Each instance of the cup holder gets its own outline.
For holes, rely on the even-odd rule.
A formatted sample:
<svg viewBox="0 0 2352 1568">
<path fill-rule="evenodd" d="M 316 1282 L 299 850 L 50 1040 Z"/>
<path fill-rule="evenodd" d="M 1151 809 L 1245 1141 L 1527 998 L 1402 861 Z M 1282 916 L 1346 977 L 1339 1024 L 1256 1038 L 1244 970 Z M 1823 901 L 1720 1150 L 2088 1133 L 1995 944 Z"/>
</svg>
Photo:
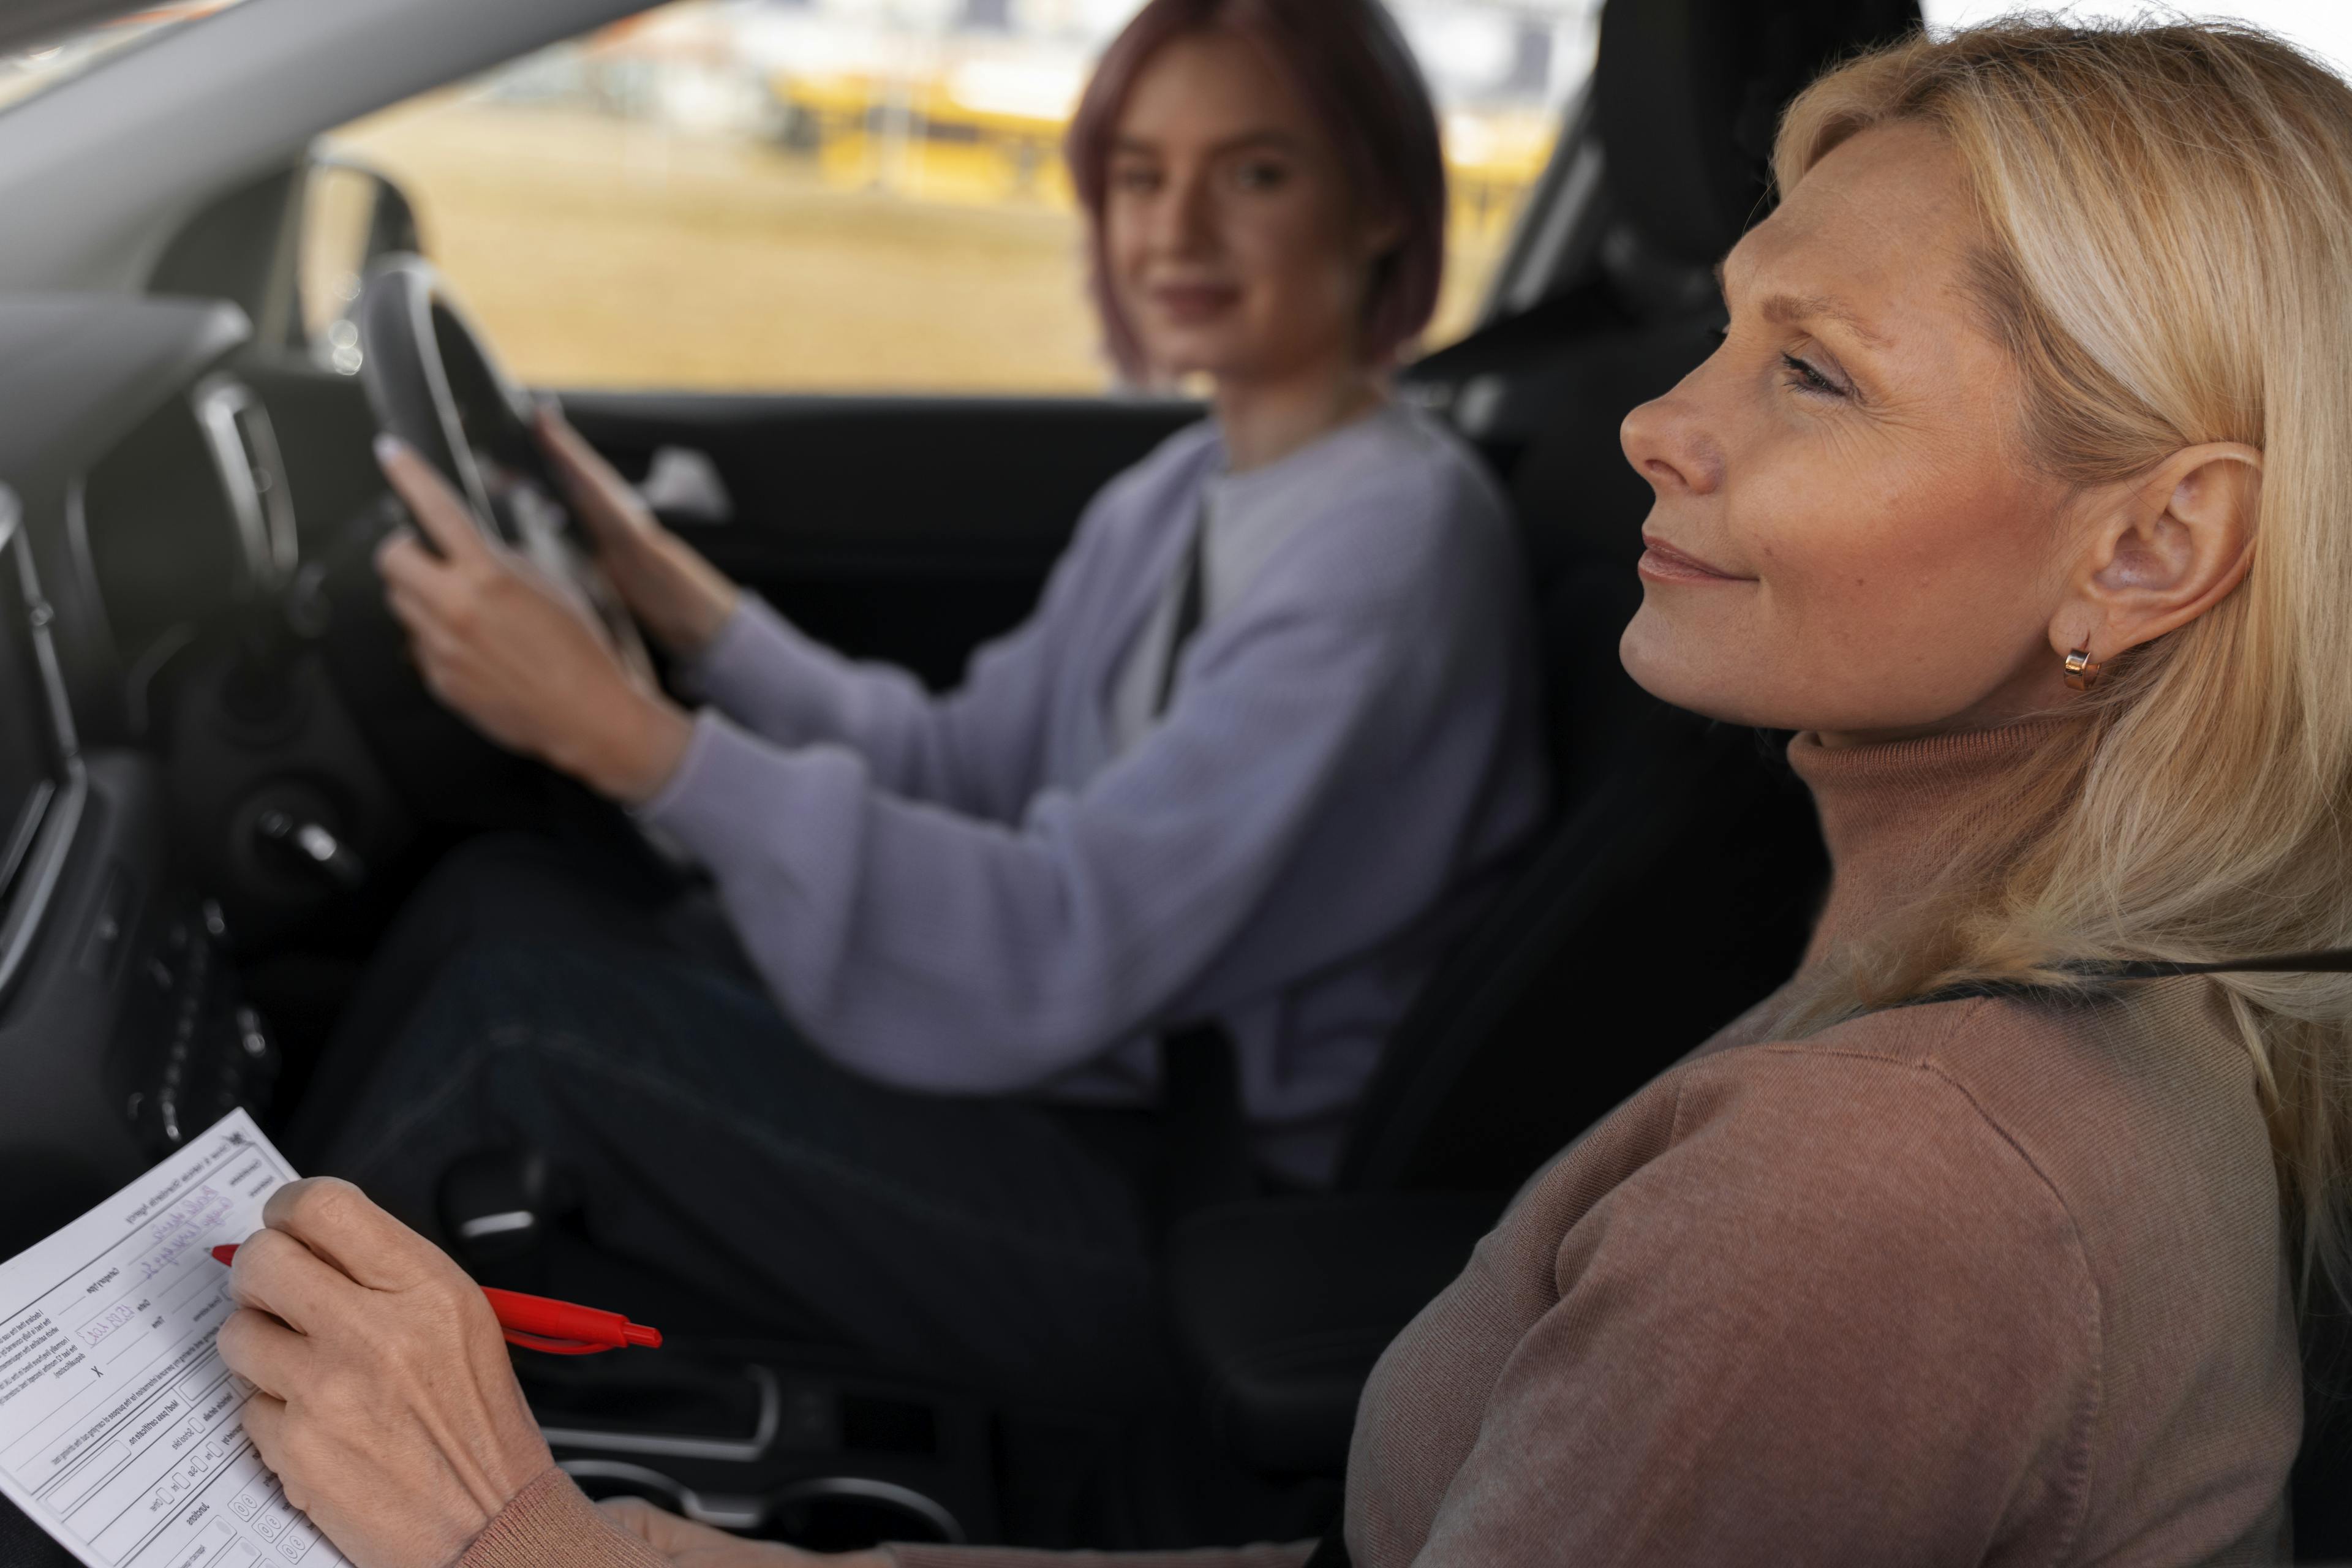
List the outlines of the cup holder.
<svg viewBox="0 0 2352 1568">
<path fill-rule="evenodd" d="M 848 1552 L 865 1550 L 886 1541 L 960 1544 L 965 1537 L 955 1518 L 935 1500 L 907 1487 L 885 1481 L 845 1477 L 811 1479 L 785 1488 L 770 1500 L 767 1521 L 761 1533 L 814 1552 Z"/>
<path fill-rule="evenodd" d="M 792 1483 L 765 1497 L 721 1497 L 698 1493 L 665 1474 L 639 1464 L 603 1459 L 566 1459 L 560 1465 L 593 1501 L 632 1496 L 688 1519 L 737 1533 L 781 1541 L 814 1552 L 850 1552 L 869 1548 L 886 1541 L 960 1544 L 966 1539 L 959 1521 L 936 1500 L 898 1483 L 856 1477 L 820 1477 Z"/>
<path fill-rule="evenodd" d="M 694 1509 L 701 1500 L 673 1479 L 642 1466 L 613 1461 L 593 1460 L 565 1460 L 560 1465 L 591 1500 L 600 1501 L 621 1498 L 635 1498 L 681 1516 L 697 1517 Z"/>
</svg>

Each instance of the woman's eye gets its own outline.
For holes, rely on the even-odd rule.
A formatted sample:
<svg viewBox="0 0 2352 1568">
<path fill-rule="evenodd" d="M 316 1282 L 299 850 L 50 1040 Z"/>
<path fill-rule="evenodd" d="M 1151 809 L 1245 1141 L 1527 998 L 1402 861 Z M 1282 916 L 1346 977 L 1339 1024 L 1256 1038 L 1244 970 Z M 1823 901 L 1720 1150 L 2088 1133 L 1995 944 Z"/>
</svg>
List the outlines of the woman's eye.
<svg viewBox="0 0 2352 1568">
<path fill-rule="evenodd" d="M 1244 163 L 1235 171 L 1236 183 L 1244 190 L 1266 190 L 1277 187 L 1286 181 L 1289 172 L 1283 164 L 1268 161 Z"/>
<path fill-rule="evenodd" d="M 1144 166 L 1129 166 L 1113 171 L 1111 183 L 1116 189 L 1134 194 L 1146 194 L 1157 188 L 1159 182 L 1157 171 Z"/>
<path fill-rule="evenodd" d="M 1780 356 L 1784 369 L 1790 374 L 1790 384 L 1806 392 L 1843 398 L 1848 395 L 1845 388 L 1826 375 L 1810 363 L 1795 355 L 1784 353 Z"/>
</svg>

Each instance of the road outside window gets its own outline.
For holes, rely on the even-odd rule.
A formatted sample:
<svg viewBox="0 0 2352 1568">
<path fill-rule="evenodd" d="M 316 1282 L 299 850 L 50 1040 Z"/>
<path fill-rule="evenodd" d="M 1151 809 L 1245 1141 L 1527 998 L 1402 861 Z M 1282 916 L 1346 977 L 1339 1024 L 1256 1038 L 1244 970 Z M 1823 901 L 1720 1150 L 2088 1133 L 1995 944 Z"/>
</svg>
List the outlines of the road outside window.
<svg viewBox="0 0 2352 1568">
<path fill-rule="evenodd" d="M 425 246 L 519 377 L 544 385 L 764 391 L 1095 393 L 1111 384 L 1081 286 L 1079 230 L 1059 144 L 1091 61 L 1140 0 L 682 0 L 346 127 L 324 140 L 327 152 L 383 170 L 412 197 Z M 1392 0 L 1441 103 L 1454 190 L 1450 275 L 1433 343 L 1466 331 L 1525 197 L 1549 157 L 1563 107 L 1591 68 L 1597 0 Z M 347 229 L 358 212 L 347 171 L 322 174 L 303 281 L 320 358 L 350 369 L 354 352 L 334 323 L 352 290 Z"/>
</svg>

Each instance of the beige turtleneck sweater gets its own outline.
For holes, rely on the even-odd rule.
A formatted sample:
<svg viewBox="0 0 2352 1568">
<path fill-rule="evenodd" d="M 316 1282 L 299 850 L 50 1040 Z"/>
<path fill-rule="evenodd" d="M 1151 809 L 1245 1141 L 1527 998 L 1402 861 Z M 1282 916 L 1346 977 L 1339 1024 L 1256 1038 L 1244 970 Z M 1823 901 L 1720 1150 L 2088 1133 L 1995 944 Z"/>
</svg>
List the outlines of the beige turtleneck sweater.
<svg viewBox="0 0 2352 1568">
<path fill-rule="evenodd" d="M 2273 1170 L 2251 1066 L 2196 980 L 2147 985 L 2128 1003 L 2084 1009 L 1979 998 L 1886 1010 L 1791 1043 L 1761 1037 L 1769 1000 L 1637 1094 L 1530 1182 L 1458 1279 L 1388 1349 L 1362 1397 L 1348 1479 L 1347 1541 L 1359 1568 L 1578 1563 L 2199 1563 L 2277 1561 L 2284 1545 L 2284 1484 L 2300 1436 L 2299 1370 Z M 1811 958 L 1886 924 L 1957 845 L 2002 809 L 2018 761 L 2050 731 L 2035 726 L 1835 752 L 1801 736 L 1790 758 L 1817 797 L 1837 875 Z M 553 1473 L 516 1500 L 464 1556 L 461 1568 L 645 1568 L 664 1561 L 611 1528 Z M 1309 1552 L 1300 1544 L 1119 1557 L 919 1545 L 890 1549 L 900 1568 L 1292 1567 Z M 1562 1019 L 1563 1048 L 1608 1050 Z"/>
</svg>

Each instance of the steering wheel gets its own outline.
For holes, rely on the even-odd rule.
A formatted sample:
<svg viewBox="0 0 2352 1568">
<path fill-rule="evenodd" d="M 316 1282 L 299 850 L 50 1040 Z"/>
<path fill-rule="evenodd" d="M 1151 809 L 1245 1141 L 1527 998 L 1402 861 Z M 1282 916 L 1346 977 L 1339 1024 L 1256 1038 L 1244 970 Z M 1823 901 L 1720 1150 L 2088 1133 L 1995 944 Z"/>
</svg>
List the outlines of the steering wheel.
<svg viewBox="0 0 2352 1568">
<path fill-rule="evenodd" d="M 362 353 L 361 379 L 379 428 L 410 445 L 462 496 L 484 536 L 517 552 L 595 617 L 629 668 L 646 675 L 653 668 L 638 629 L 609 579 L 570 521 L 530 426 L 531 396 L 505 374 L 432 264 L 416 254 L 394 254 L 370 267 L 354 313 Z"/>
</svg>

